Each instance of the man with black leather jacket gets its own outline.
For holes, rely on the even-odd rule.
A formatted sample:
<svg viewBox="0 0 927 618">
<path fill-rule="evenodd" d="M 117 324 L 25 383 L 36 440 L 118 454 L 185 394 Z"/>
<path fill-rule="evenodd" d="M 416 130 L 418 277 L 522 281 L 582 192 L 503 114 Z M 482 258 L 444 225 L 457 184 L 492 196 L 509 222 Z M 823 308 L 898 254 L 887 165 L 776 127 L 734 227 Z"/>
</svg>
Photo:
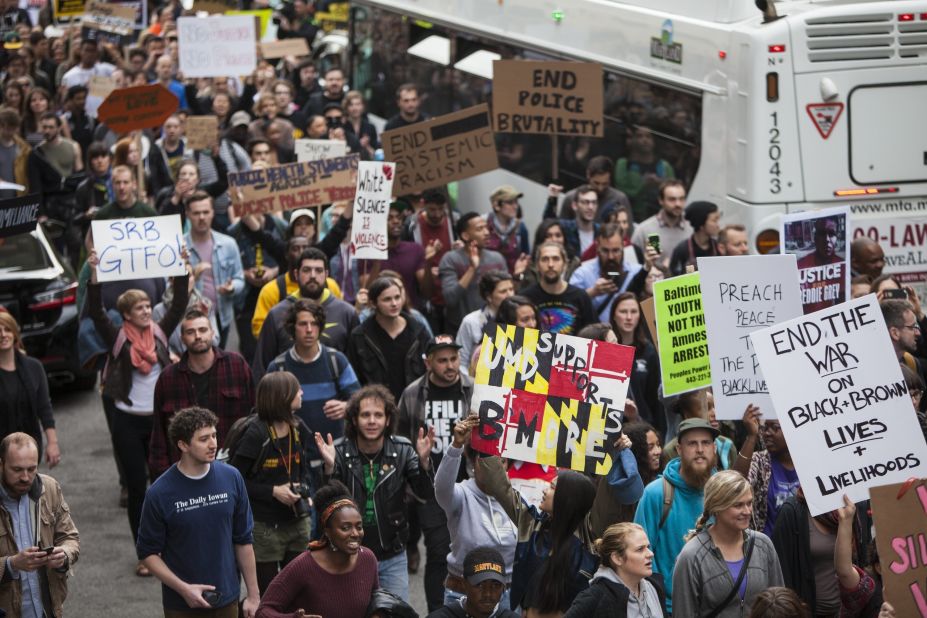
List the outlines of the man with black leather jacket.
<svg viewBox="0 0 927 618">
<path fill-rule="evenodd" d="M 391 434 L 398 413 L 394 398 L 385 386 L 374 384 L 363 387 L 352 395 L 346 410 L 345 442 L 335 447 L 332 437 L 315 434 L 316 444 L 323 460 L 326 481 L 333 478 L 345 483 L 362 512 L 364 531 L 363 544 L 374 552 L 378 561 L 379 585 L 408 602 L 408 576 L 405 544 L 408 536 L 408 508 L 404 499 L 409 488 L 418 500 L 425 501 L 433 496 L 433 472 L 431 462 L 431 450 L 434 440 L 434 430 L 419 429 L 414 447 L 410 440 Z"/>
</svg>

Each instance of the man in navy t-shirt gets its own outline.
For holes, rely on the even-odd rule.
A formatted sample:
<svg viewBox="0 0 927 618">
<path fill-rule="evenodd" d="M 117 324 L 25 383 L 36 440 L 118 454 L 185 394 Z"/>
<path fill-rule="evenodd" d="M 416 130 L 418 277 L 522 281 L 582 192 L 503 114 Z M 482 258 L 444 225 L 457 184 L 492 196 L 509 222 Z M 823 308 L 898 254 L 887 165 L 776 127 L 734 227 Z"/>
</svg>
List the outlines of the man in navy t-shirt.
<svg viewBox="0 0 927 618">
<path fill-rule="evenodd" d="M 177 412 L 171 420 L 168 429 L 168 437 L 181 453 L 180 461 L 167 470 L 148 490 L 143 507 L 137 543 L 137 556 L 162 583 L 162 598 L 166 616 L 200 616 L 197 610 L 213 608 L 220 618 L 237 618 L 240 587 L 239 572 L 244 577 L 247 593 L 243 606 L 246 618 L 253 618 L 260 601 L 256 576 L 252 534 L 253 520 L 243 479 L 236 469 L 226 464 L 214 461 L 217 450 L 216 415 L 202 408 L 192 407 Z"/>
</svg>

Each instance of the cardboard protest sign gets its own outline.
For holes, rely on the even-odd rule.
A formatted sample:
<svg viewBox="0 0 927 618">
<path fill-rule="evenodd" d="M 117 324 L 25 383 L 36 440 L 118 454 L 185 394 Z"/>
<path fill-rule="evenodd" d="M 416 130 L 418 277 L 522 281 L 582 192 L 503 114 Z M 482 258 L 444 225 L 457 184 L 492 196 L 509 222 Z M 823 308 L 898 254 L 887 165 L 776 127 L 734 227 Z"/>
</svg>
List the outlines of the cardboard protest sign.
<svg viewBox="0 0 927 618">
<path fill-rule="evenodd" d="M 204 17 L 181 17 L 177 19 L 179 48 L 179 67 L 185 78 L 196 77 L 214 77 L 250 75 L 255 70 L 257 58 L 256 49 L 256 25 L 253 17 L 241 15 L 231 16 L 217 16 Z"/>
<path fill-rule="evenodd" d="M 497 325 L 494 336 L 484 335 L 475 377 L 475 383 L 470 409 L 478 412 L 481 422 L 471 436 L 471 445 L 477 450 L 514 459 L 605 475 L 611 466 L 611 458 L 606 454 L 621 428 L 621 421 L 633 363 L 634 348 L 626 346 L 508 325 L 504 329 Z"/>
<path fill-rule="evenodd" d="M 3 238 L 33 231 L 36 227 L 39 207 L 41 203 L 41 198 L 38 194 L 0 200 L 0 238 Z"/>
<path fill-rule="evenodd" d="M 655 309 L 653 297 L 650 297 L 640 302 L 641 311 L 645 320 L 646 325 L 651 338 L 653 341 L 657 341 Z"/>
<path fill-rule="evenodd" d="M 781 233 L 783 253 L 797 254 L 803 306 L 806 314 L 821 310 L 845 302 L 849 297 L 850 282 L 849 215 L 846 208 L 833 208 L 783 216 Z"/>
<path fill-rule="evenodd" d="M 297 139 L 295 142 L 295 153 L 297 157 L 297 161 L 312 161 L 337 157 L 344 157 L 347 153 L 347 146 L 346 142 L 334 140 L 320 139 Z"/>
<path fill-rule="evenodd" d="M 777 417 L 749 337 L 751 332 L 803 315 L 795 255 L 764 255 L 758 256 L 717 257 L 698 258 L 698 267 L 708 343 L 712 382 L 717 418 L 723 420 L 741 420 L 748 404 L 759 406 L 765 420 Z"/>
<path fill-rule="evenodd" d="M 872 294 L 837 306 L 753 332 L 750 336 L 764 375 L 805 496 L 813 516 L 841 507 L 843 493 L 855 502 L 865 500 L 872 486 L 904 480 L 912 476 L 923 477 L 927 471 L 927 448 L 876 297 Z"/>
<path fill-rule="evenodd" d="M 920 480 L 907 487 L 902 483 L 893 484 L 870 488 L 871 509 L 876 532 L 876 541 L 879 553 L 885 598 L 893 607 L 897 616 L 927 618 L 927 482 Z"/>
<path fill-rule="evenodd" d="M 388 211 L 391 198 L 395 166 L 391 163 L 372 161 L 359 162 L 356 194 L 354 199 L 351 250 L 356 259 L 373 259 L 382 260 L 387 259 L 387 223 Z"/>
<path fill-rule="evenodd" d="M 356 188 L 359 156 L 354 155 L 317 161 L 292 163 L 268 168 L 228 174 L 229 192 L 237 215 L 241 216 L 254 212 L 266 212 L 318 206 L 341 200 L 353 200 Z"/>
<path fill-rule="evenodd" d="M 152 84 L 114 90 L 106 98 L 98 109 L 98 118 L 117 134 L 159 126 L 179 107 L 179 99 L 160 84 Z"/>
<path fill-rule="evenodd" d="M 112 77 L 100 75 L 93 75 L 88 83 L 89 95 L 105 99 L 115 88 L 115 81 Z"/>
<path fill-rule="evenodd" d="M 238 0 L 194 0 L 192 10 L 195 12 L 205 12 L 209 14 L 225 14 L 227 11 L 240 9 Z"/>
<path fill-rule="evenodd" d="M 182 251 L 184 243 L 180 215 L 96 221 L 91 221 L 94 243 L 99 261 L 97 276 L 99 282 L 177 276 L 186 274 Z"/>
<path fill-rule="evenodd" d="M 186 118 L 185 135 L 187 142 L 187 147 L 194 149 L 209 149 L 218 144 L 218 118 L 211 115 L 209 116 L 190 116 Z"/>
<path fill-rule="evenodd" d="M 120 46 L 125 45 L 133 39 L 137 12 L 135 8 L 114 3 L 107 3 L 91 0 L 86 4 L 85 13 L 81 18 L 82 36 L 83 40 L 96 40 L 100 42 L 110 42 Z"/>
<path fill-rule="evenodd" d="M 403 195 L 418 192 L 496 169 L 498 165 L 495 141 L 489 119 L 488 105 L 482 104 L 450 114 L 383 133 L 381 139 L 386 159 L 396 163 L 396 181 L 394 185 L 394 195 Z"/>
<path fill-rule="evenodd" d="M 602 66 L 596 63 L 555 61 L 497 60 L 493 62 L 493 124 L 496 132 L 597 137 L 604 137 L 604 87 Z"/>
<path fill-rule="evenodd" d="M 310 52 L 305 38 L 299 37 L 297 38 L 289 38 L 272 41 L 263 42 L 260 44 L 261 54 L 265 59 L 271 59 L 282 58 L 288 56 L 296 56 L 294 57 L 308 56 Z"/>
<path fill-rule="evenodd" d="M 654 282 L 654 301 L 658 348 L 663 385 L 664 397 L 698 389 L 710 385 L 711 375 L 704 315 L 701 298 L 699 273 L 692 273 Z"/>
</svg>

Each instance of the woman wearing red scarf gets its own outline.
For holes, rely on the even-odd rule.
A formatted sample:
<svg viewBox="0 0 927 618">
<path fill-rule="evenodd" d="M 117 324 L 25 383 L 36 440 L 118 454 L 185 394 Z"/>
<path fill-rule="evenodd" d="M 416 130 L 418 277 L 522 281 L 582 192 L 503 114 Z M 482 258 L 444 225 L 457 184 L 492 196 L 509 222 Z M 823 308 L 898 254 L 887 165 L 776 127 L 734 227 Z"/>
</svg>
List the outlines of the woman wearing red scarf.
<svg viewBox="0 0 927 618">
<path fill-rule="evenodd" d="M 173 300 L 168 311 L 159 323 L 151 319 L 152 301 L 144 291 L 133 289 L 123 292 L 117 300 L 117 308 L 122 318 L 121 326 L 114 323 L 104 309 L 100 285 L 97 279 L 97 266 L 100 260 L 93 250 L 87 259 L 91 270 L 91 279 L 87 293 L 88 312 L 98 332 L 110 349 L 103 372 L 103 393 L 113 398 L 117 408 L 112 427 L 115 454 L 124 471 L 128 494 L 128 516 L 133 538 L 137 538 L 138 526 L 148 481 L 147 464 L 148 450 L 152 426 L 153 404 L 155 385 L 161 372 L 170 362 L 168 337 L 178 325 L 187 307 L 188 297 L 187 275 L 173 277 Z M 140 576 L 151 575 L 139 561 L 135 573 Z M 185 262 L 189 257 L 185 248 L 182 253 Z"/>
</svg>

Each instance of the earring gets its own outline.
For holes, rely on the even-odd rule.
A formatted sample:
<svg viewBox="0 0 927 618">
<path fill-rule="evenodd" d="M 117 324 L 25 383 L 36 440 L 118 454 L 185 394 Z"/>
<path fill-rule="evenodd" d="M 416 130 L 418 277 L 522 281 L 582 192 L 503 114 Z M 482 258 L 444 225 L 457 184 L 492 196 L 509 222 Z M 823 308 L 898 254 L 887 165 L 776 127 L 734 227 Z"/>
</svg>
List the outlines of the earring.
<svg viewBox="0 0 927 618">
<path fill-rule="evenodd" d="M 337 552 L 338 550 L 332 542 L 330 538 L 326 536 L 326 540 L 327 538 L 329 549 L 333 552 Z"/>
</svg>

